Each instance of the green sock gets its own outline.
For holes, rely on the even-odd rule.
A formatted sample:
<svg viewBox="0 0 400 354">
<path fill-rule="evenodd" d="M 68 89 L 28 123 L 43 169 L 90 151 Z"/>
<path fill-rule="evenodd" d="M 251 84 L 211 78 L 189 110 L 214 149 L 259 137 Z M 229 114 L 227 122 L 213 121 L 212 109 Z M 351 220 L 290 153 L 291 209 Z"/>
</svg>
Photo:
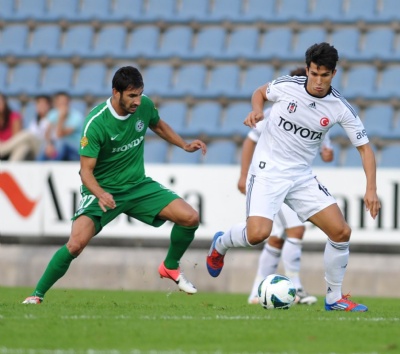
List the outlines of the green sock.
<svg viewBox="0 0 400 354">
<path fill-rule="evenodd" d="M 172 229 L 171 234 L 170 240 L 170 244 L 167 255 L 164 262 L 166 268 L 171 269 L 178 269 L 180 260 L 185 252 L 188 248 L 194 238 L 195 231 L 197 230 L 198 226 L 190 227 L 186 227 L 175 224 Z"/>
<path fill-rule="evenodd" d="M 37 284 L 32 296 L 38 296 L 43 298 L 45 294 L 54 284 L 58 280 L 65 274 L 75 256 L 71 255 L 65 244 L 54 254 L 41 278 Z"/>
</svg>

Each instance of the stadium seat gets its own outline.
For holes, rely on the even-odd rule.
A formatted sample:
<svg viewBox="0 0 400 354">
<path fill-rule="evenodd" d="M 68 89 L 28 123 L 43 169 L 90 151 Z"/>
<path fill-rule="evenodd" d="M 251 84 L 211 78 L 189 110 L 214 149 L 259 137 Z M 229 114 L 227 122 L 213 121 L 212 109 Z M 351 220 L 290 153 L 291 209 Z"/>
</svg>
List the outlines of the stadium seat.
<svg viewBox="0 0 400 354">
<path fill-rule="evenodd" d="M 203 64 L 194 63 L 181 66 L 178 70 L 173 86 L 171 93 L 175 96 L 184 96 L 188 95 L 199 96 L 204 92 L 207 69 Z"/>
<path fill-rule="evenodd" d="M 22 111 L 20 106 L 18 110 L 21 114 L 23 123 L 23 127 L 24 129 L 28 128 L 31 123 L 35 120 L 37 115 L 36 110 L 36 104 L 34 100 L 30 100 L 23 108 Z"/>
<path fill-rule="evenodd" d="M 236 144 L 232 141 L 228 140 L 216 140 L 208 144 L 206 156 L 204 154 L 203 161 L 204 164 L 216 164 L 220 165 L 227 164 L 238 164 L 237 152 L 237 148 Z"/>
<path fill-rule="evenodd" d="M 375 22 L 377 18 L 377 0 L 348 0 L 344 12 L 342 16 L 342 21 L 347 22 L 351 22 L 351 23 L 362 20 L 369 22 Z"/>
<path fill-rule="evenodd" d="M 110 93 L 109 84 L 105 82 L 106 80 L 106 67 L 101 63 L 86 63 L 78 69 L 75 81 L 72 88 L 72 92 L 71 92 L 73 96 L 80 96 L 88 94 L 95 96 L 108 96 Z"/>
<path fill-rule="evenodd" d="M 334 30 L 331 37 L 330 43 L 338 50 L 340 58 L 351 60 L 358 60 L 359 53 L 360 47 L 360 31 L 356 28 L 341 28 L 339 27 Z"/>
<path fill-rule="evenodd" d="M 258 21 L 262 21 L 271 22 L 275 21 L 276 15 L 275 15 L 277 10 L 276 7 L 276 0 L 271 0 L 267 1 L 263 0 L 247 0 L 247 6 L 244 8 L 243 13 L 240 17 L 240 21 L 245 21 L 251 23 Z"/>
<path fill-rule="evenodd" d="M 71 99 L 70 104 L 71 108 L 76 110 L 80 112 L 85 116 L 86 116 L 89 110 L 87 104 L 84 100 L 77 98 L 73 99 Z M 92 108 L 94 107 L 90 107 L 90 109 Z"/>
<path fill-rule="evenodd" d="M 379 99 L 385 99 L 396 98 L 400 97 L 400 66 L 389 66 L 383 70 L 382 75 L 377 87 L 376 96 Z"/>
<path fill-rule="evenodd" d="M 116 25 L 112 25 L 110 26 L 106 26 L 101 29 L 97 36 L 92 50 L 87 56 L 98 58 L 111 57 L 116 58 L 120 56 L 125 50 L 126 34 L 126 30 L 124 26 Z"/>
<path fill-rule="evenodd" d="M 216 102 L 203 102 L 195 105 L 192 109 L 190 113 L 188 122 L 187 126 L 185 130 L 185 135 L 190 136 L 195 136 L 197 137 L 203 134 L 210 136 L 215 136 L 219 134 L 220 126 L 220 119 L 222 111 L 221 106 Z"/>
<path fill-rule="evenodd" d="M 180 6 L 177 11 L 177 13 L 175 18 L 180 21 L 200 21 L 198 22 L 208 21 L 209 12 L 210 10 L 208 1 L 188 0 L 182 0 Z"/>
<path fill-rule="evenodd" d="M 154 21 L 161 20 L 168 22 L 169 20 L 173 20 L 177 12 L 176 4 L 176 0 L 148 0 L 147 5 L 144 10 L 143 17 L 142 19 L 146 21 L 146 22 L 150 22 Z"/>
<path fill-rule="evenodd" d="M 393 52 L 395 41 L 395 32 L 390 28 L 378 28 L 376 29 L 372 29 L 367 32 L 365 39 L 358 54 L 358 58 L 362 60 L 371 61 L 376 59 L 389 60 L 393 60 Z"/>
<path fill-rule="evenodd" d="M 378 165 L 379 167 L 392 168 L 399 168 L 400 166 L 400 145 L 396 144 L 397 145 L 390 145 L 382 149 L 380 159 Z"/>
<path fill-rule="evenodd" d="M 165 140 L 157 139 L 153 139 L 149 140 L 146 140 L 144 147 L 144 160 L 145 164 L 150 163 L 166 163 L 169 145 Z"/>
<path fill-rule="evenodd" d="M 304 60 L 306 49 L 311 45 L 315 43 L 320 43 L 326 41 L 326 34 L 324 28 L 318 28 L 312 27 L 299 31 L 296 39 L 291 51 L 291 55 L 293 60 L 297 60 L 301 61 Z"/>
<path fill-rule="evenodd" d="M 51 95 L 55 92 L 60 91 L 70 91 L 72 84 L 72 80 L 74 73 L 74 68 L 72 64 L 63 62 L 56 62 L 49 65 L 44 71 L 43 78 L 41 84 L 39 88 L 40 92 L 46 94 Z"/>
<path fill-rule="evenodd" d="M 118 21 L 134 20 L 136 23 L 141 21 L 144 13 L 144 2 L 141 0 L 114 0 L 113 9 L 109 15 L 109 19 L 113 21 Z"/>
<path fill-rule="evenodd" d="M 94 33 L 93 28 L 89 25 L 76 25 L 72 26 L 68 29 L 66 33 L 62 44 L 59 52 L 59 56 L 68 58 L 72 56 L 83 56 L 81 57 L 89 56 L 93 48 L 93 41 Z"/>
<path fill-rule="evenodd" d="M 197 34 L 197 38 L 194 42 L 193 48 L 189 54 L 193 59 L 200 59 L 208 57 L 217 58 L 217 59 L 221 57 L 223 52 L 226 35 L 225 29 L 221 27 L 207 26 L 201 29 Z"/>
<path fill-rule="evenodd" d="M 111 0 L 81 0 L 81 5 L 77 14 L 76 20 L 83 21 L 99 20 L 102 21 L 109 21 L 109 15 L 111 11 Z"/>
<path fill-rule="evenodd" d="M 16 24 L 10 24 L 5 26 L 1 32 L 0 41 L 0 56 L 2 57 L 7 55 L 24 56 L 26 52 L 27 43 L 28 37 L 28 27 L 24 25 Z"/>
<path fill-rule="evenodd" d="M 167 63 L 162 63 L 158 64 L 151 65 L 144 71 L 142 73 L 145 86 L 145 91 L 150 97 L 153 95 L 169 95 L 172 85 L 172 78 L 173 70 L 171 66 Z"/>
<path fill-rule="evenodd" d="M 44 24 L 39 26 L 33 31 L 31 40 L 26 53 L 30 56 L 36 56 L 45 55 L 51 57 L 57 56 L 60 48 L 61 32 L 60 26 L 51 24 L 47 25 Z"/>
<path fill-rule="evenodd" d="M 0 87 L 6 87 L 8 71 L 9 71 L 8 65 L 4 63 L 0 62 Z"/>
<path fill-rule="evenodd" d="M 217 22 L 226 21 L 233 21 L 240 20 L 242 11 L 242 0 L 214 0 L 211 9 L 210 13 L 207 19 L 213 21 Z"/>
<path fill-rule="evenodd" d="M 0 19 L 3 20 L 11 20 L 14 18 L 15 12 L 15 0 L 0 0 L 0 8 L 1 10 L 0 15 Z"/>
<path fill-rule="evenodd" d="M 399 4 L 398 0 L 381 0 L 381 6 L 376 18 L 378 22 L 379 21 L 383 23 L 387 23 L 393 21 L 398 21 L 399 17 L 398 14 Z"/>
<path fill-rule="evenodd" d="M 209 81 L 206 84 L 204 95 L 206 97 L 216 97 L 220 96 L 231 97 L 233 98 L 238 96 L 239 84 L 239 67 L 234 64 L 227 64 L 225 65 L 216 66 L 211 72 Z"/>
<path fill-rule="evenodd" d="M 281 0 L 277 9 L 275 16 L 275 20 L 283 22 L 292 21 L 307 21 L 309 14 L 309 9 L 308 0 Z"/>
<path fill-rule="evenodd" d="M 332 142 L 331 147 L 333 150 L 333 154 L 334 156 L 333 161 L 329 162 L 324 162 L 322 159 L 320 154 L 318 153 L 314 160 L 313 159 L 312 167 L 325 167 L 323 168 L 332 167 L 336 167 L 340 166 L 341 158 L 341 150 L 339 145 Z"/>
<path fill-rule="evenodd" d="M 248 67 L 244 74 L 243 80 L 240 86 L 239 93 L 244 97 L 250 98 L 255 89 L 260 86 L 270 81 L 274 78 L 274 69 L 271 65 L 265 64 L 257 65 Z"/>
<path fill-rule="evenodd" d="M 358 97 L 362 97 L 366 99 L 372 99 L 375 97 L 375 93 L 377 82 L 377 74 L 376 70 L 374 66 L 366 65 L 359 65 L 353 67 L 349 69 L 346 80 L 346 84 L 343 88 L 342 92 L 346 99 L 354 99 Z"/>
<path fill-rule="evenodd" d="M 152 59 L 157 56 L 158 48 L 159 37 L 160 35 L 159 30 L 156 26 L 149 25 L 141 26 L 134 29 L 128 38 L 126 50 L 120 55 L 130 59 L 143 56 L 147 58 Z"/>
<path fill-rule="evenodd" d="M 171 151 L 170 156 L 169 163 L 176 164 L 198 164 L 200 163 L 202 158 L 202 154 L 201 150 L 191 153 L 187 152 L 184 150 L 176 146 L 171 146 Z"/>
<path fill-rule="evenodd" d="M 18 4 L 15 10 L 13 17 L 14 20 L 22 21 L 26 21 L 30 19 L 39 20 L 39 21 L 45 19 L 47 0 L 34 0 L 36 1 L 28 0 L 19 0 L 14 3 Z M 2 8 L 1 11 L 2 13 Z"/>
<path fill-rule="evenodd" d="M 340 22 L 343 15 L 343 1 L 341 0 L 330 1 L 322 0 L 315 0 L 314 5 L 311 9 L 308 15 L 307 21 L 318 22 L 330 21 L 335 22 Z"/>
<path fill-rule="evenodd" d="M 52 21 L 58 21 L 63 19 L 70 21 L 74 21 L 77 17 L 79 6 L 79 0 L 67 0 L 69 1 L 61 0 L 50 0 L 49 6 L 46 15 L 47 20 Z"/>
<path fill-rule="evenodd" d="M 259 32 L 257 28 L 249 27 L 244 28 L 240 28 L 236 29 L 230 34 L 228 43 L 226 48 L 223 53 L 223 57 L 227 59 L 247 58 L 251 58 L 255 55 L 257 48 L 259 37 Z"/>
<path fill-rule="evenodd" d="M 357 148 L 351 145 L 352 146 L 350 146 L 344 150 L 344 153 L 342 167 L 353 167 L 362 168 L 362 160 L 359 152 L 358 152 Z M 375 154 L 377 153 L 376 146 L 371 144 L 371 147 Z"/>
<path fill-rule="evenodd" d="M 291 60 L 291 56 L 290 51 L 292 43 L 292 33 L 291 29 L 287 28 L 273 28 L 266 31 L 261 41 L 260 47 L 258 52 L 255 56 L 255 58 L 266 60 L 275 59 L 287 60 Z"/>
<path fill-rule="evenodd" d="M 157 56 L 163 58 L 167 58 L 175 56 L 179 57 L 184 58 L 189 56 L 192 45 L 192 38 L 193 34 L 191 28 L 187 26 L 170 26 L 164 33 L 161 39 L 159 50 Z"/>
<path fill-rule="evenodd" d="M 18 94 L 36 95 L 40 81 L 41 69 L 40 65 L 38 63 L 30 62 L 24 62 L 17 65 L 12 71 L 10 76 L 10 80 L 5 90 L 8 95 L 20 95 Z"/>
<path fill-rule="evenodd" d="M 363 123 L 366 130 L 369 138 L 374 138 L 389 139 L 392 135 L 392 131 L 394 124 L 394 111 L 392 106 L 387 104 L 377 104 L 366 108 L 363 119 Z"/>
<path fill-rule="evenodd" d="M 173 128 L 174 131 L 181 135 L 185 133 L 186 126 L 187 112 L 187 107 L 185 103 L 181 102 L 167 101 L 159 106 L 158 109 L 160 118 L 164 120 L 169 125 Z"/>
<path fill-rule="evenodd" d="M 251 108 L 250 99 L 249 102 L 233 102 L 227 107 L 225 111 L 224 118 L 222 121 L 221 127 L 218 134 L 224 137 L 228 137 L 239 136 L 243 138 L 246 137 L 250 130 L 251 129 L 242 123 L 252 108 Z"/>
</svg>

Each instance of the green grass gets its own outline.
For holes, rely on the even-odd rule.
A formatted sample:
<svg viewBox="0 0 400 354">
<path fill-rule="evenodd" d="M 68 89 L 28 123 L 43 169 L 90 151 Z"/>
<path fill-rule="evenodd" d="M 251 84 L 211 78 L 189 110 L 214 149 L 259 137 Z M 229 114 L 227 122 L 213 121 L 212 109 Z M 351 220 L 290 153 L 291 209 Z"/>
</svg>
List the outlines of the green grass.
<svg viewBox="0 0 400 354">
<path fill-rule="evenodd" d="M 180 292 L 154 292 L 69 290 L 51 289 L 42 305 L 21 305 L 22 301 L 32 289 L 0 287 L 0 354 L 49 353 L 57 350 L 57 354 L 86 353 L 90 354 L 107 353 L 113 354 L 126 353 L 138 354 L 145 353 L 153 354 L 160 353 L 176 354 L 191 353 L 308 353 L 400 353 L 400 299 L 376 298 L 356 298 L 368 305 L 370 310 L 366 313 L 325 312 L 323 308 L 323 298 L 314 306 L 297 305 L 287 310 L 265 310 L 260 306 L 246 304 L 247 296 L 243 294 L 198 293 L 192 297 Z"/>
</svg>

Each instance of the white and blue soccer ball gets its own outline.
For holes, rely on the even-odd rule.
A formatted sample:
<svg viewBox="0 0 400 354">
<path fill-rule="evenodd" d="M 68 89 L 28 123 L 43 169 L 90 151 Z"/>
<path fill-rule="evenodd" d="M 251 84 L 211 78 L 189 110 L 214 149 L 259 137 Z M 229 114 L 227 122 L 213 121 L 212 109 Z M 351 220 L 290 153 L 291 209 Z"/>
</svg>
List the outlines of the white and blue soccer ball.
<svg viewBox="0 0 400 354">
<path fill-rule="evenodd" d="M 264 279 L 259 285 L 258 290 L 258 298 L 259 302 L 263 308 L 268 309 L 287 309 L 294 303 L 296 295 L 296 290 L 293 284 L 289 278 L 285 276 L 277 274 L 271 274 Z"/>
</svg>

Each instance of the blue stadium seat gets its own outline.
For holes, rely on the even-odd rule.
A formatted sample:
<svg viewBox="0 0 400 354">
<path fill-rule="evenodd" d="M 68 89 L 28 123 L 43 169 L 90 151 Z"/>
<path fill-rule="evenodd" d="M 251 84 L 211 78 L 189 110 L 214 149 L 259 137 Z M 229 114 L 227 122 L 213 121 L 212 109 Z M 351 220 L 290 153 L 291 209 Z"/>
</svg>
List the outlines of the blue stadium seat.
<svg viewBox="0 0 400 354">
<path fill-rule="evenodd" d="M 271 65 L 265 64 L 250 66 L 245 72 L 243 80 L 240 86 L 239 93 L 244 97 L 250 97 L 256 88 L 270 81 L 274 78 L 274 69 Z"/>
<path fill-rule="evenodd" d="M 347 74 L 346 86 L 342 88 L 343 94 L 348 100 L 354 99 L 358 97 L 362 97 L 368 99 L 372 99 L 375 97 L 375 93 L 377 82 L 377 74 L 376 70 L 374 66 L 365 65 L 353 66 L 355 67 L 350 68 Z"/>
<path fill-rule="evenodd" d="M 200 135 L 205 134 L 211 136 L 218 135 L 220 127 L 220 119 L 222 111 L 221 106 L 216 102 L 205 102 L 196 104 L 192 109 L 189 120 L 185 131 L 185 135 L 194 136 L 198 137 Z"/>
<path fill-rule="evenodd" d="M 251 106 L 250 102 L 235 102 L 230 104 L 226 109 L 224 117 L 219 131 L 219 135 L 226 137 L 239 136 L 244 138 L 249 132 L 250 128 L 244 125 L 243 122 L 246 117 L 251 110 Z"/>
<path fill-rule="evenodd" d="M 159 29 L 155 26 L 141 26 L 134 29 L 128 39 L 126 49 L 123 54 L 127 58 L 133 58 L 142 56 L 150 58 L 154 58 L 157 56 L 158 48 L 158 43 L 160 34 Z"/>
<path fill-rule="evenodd" d="M 251 27 L 247 27 L 245 28 L 239 28 L 234 30 L 230 35 L 228 44 L 226 48 L 223 53 L 223 57 L 229 59 L 234 59 L 239 57 L 246 58 L 251 58 L 255 55 L 257 48 L 259 36 L 259 32 L 257 28 Z"/>
<path fill-rule="evenodd" d="M 332 142 L 331 147 L 333 150 L 333 154 L 334 156 L 333 161 L 329 162 L 324 162 L 321 157 L 320 153 L 319 152 L 313 161 L 312 166 L 315 167 L 336 167 L 340 166 L 341 154 L 341 150 L 339 145 Z"/>
<path fill-rule="evenodd" d="M 318 28 L 312 27 L 300 31 L 297 35 L 297 39 L 291 51 L 292 59 L 297 60 L 304 60 L 306 49 L 311 45 L 315 43 L 320 43 L 326 41 L 326 31 L 322 28 Z"/>
<path fill-rule="evenodd" d="M 143 0 L 114 0 L 114 5 L 109 17 L 110 20 L 115 21 L 133 20 L 136 22 L 141 22 L 144 12 L 144 4 Z"/>
<path fill-rule="evenodd" d="M 399 17 L 398 12 L 399 8 L 399 4 L 398 0 L 381 0 L 381 6 L 380 10 L 377 15 L 377 20 L 383 23 L 393 21 L 398 21 Z"/>
<path fill-rule="evenodd" d="M 92 50 L 88 55 L 89 57 L 104 58 L 105 56 L 112 57 L 119 57 L 121 52 L 122 54 L 125 50 L 126 32 L 125 26 L 115 25 L 105 26 L 99 32 Z"/>
<path fill-rule="evenodd" d="M 263 0 L 248 0 L 247 5 L 243 12 L 243 13 L 240 17 L 240 21 L 245 21 L 251 23 L 258 21 L 264 21 L 271 22 L 275 21 L 277 8 L 276 7 L 276 0 L 270 0 L 267 1 Z"/>
<path fill-rule="evenodd" d="M 0 62 L 0 87 L 5 87 L 7 82 L 7 77 L 9 69 L 7 64 Z"/>
<path fill-rule="evenodd" d="M 348 0 L 347 8 L 346 6 L 342 17 L 342 21 L 347 22 L 353 22 L 362 20 L 369 22 L 375 22 L 377 18 L 377 0 Z"/>
<path fill-rule="evenodd" d="M 148 22 L 159 20 L 163 20 L 168 22 L 169 20 L 173 20 L 177 13 L 176 2 L 175 0 L 147 0 L 147 6 L 144 10 L 143 18 L 142 19 Z"/>
<path fill-rule="evenodd" d="M 226 33 L 225 29 L 221 27 L 206 26 L 201 29 L 197 35 L 197 39 L 194 44 L 193 48 L 190 53 L 190 56 L 195 59 L 199 59 L 207 57 L 217 58 L 221 58 L 223 52 Z"/>
<path fill-rule="evenodd" d="M 8 20 L 8 21 L 14 18 L 15 12 L 15 0 L 0 0 L 0 8 L 1 10 L 0 15 L 0 19 L 4 20 Z"/>
<path fill-rule="evenodd" d="M 255 58 L 266 60 L 275 59 L 287 60 L 291 60 L 291 56 L 290 52 L 292 40 L 292 33 L 291 29 L 287 28 L 274 28 L 267 31 L 261 41 L 261 44 L 258 52 Z"/>
<path fill-rule="evenodd" d="M 382 149 L 380 159 L 378 165 L 379 167 L 392 168 L 399 168 L 400 166 L 400 145 L 396 144 L 398 145 L 390 145 Z"/>
<path fill-rule="evenodd" d="M 146 164 L 149 163 L 166 163 L 169 145 L 165 140 L 157 139 L 152 139 L 150 140 L 146 140 L 144 147 L 144 161 Z"/>
<path fill-rule="evenodd" d="M 344 138 L 348 139 L 347 135 L 345 131 L 341 126 L 340 124 L 336 124 L 332 126 L 329 131 L 330 136 L 332 139 L 339 138 Z"/>
<path fill-rule="evenodd" d="M 169 163 L 176 164 L 198 164 L 201 162 L 202 158 L 202 154 L 201 150 L 191 153 L 187 152 L 180 148 L 176 146 L 171 146 L 171 153 L 169 161 Z"/>
<path fill-rule="evenodd" d="M 182 102 L 178 102 L 170 101 L 171 102 L 166 102 L 160 105 L 158 108 L 160 118 L 164 120 L 169 125 L 173 128 L 174 131 L 181 135 L 185 133 L 186 126 L 187 112 L 187 108 L 186 104 Z"/>
<path fill-rule="evenodd" d="M 359 168 L 362 167 L 362 160 L 360 154 L 357 149 L 357 148 L 353 146 L 350 146 L 344 150 L 344 155 L 342 167 L 355 167 Z M 371 144 L 371 147 L 375 154 L 376 156 L 377 151 L 375 146 Z"/>
<path fill-rule="evenodd" d="M 236 144 L 232 141 L 228 140 L 216 140 L 209 143 L 207 148 L 207 152 L 203 159 L 203 163 L 208 164 L 216 164 L 220 165 L 227 164 L 238 164 L 237 152 L 237 148 Z"/>
<path fill-rule="evenodd" d="M 16 2 L 18 5 L 15 11 L 13 18 L 15 20 L 23 21 L 27 21 L 28 19 L 41 20 L 45 19 L 45 15 L 47 8 L 47 0 L 34 0 L 36 1 L 28 0 L 20 0 Z"/>
<path fill-rule="evenodd" d="M 172 85 L 172 78 L 173 70 L 171 66 L 167 63 L 162 63 L 158 64 L 151 65 L 142 73 L 145 86 L 145 91 L 149 96 L 156 95 L 169 95 Z"/>
<path fill-rule="evenodd" d="M 208 1 L 188 0 L 182 0 L 181 5 L 178 10 L 175 19 L 182 21 L 200 21 L 198 22 L 208 21 L 209 12 L 210 10 Z"/>
<path fill-rule="evenodd" d="M 40 25 L 34 30 L 27 52 L 29 56 L 34 56 L 45 55 L 51 57 L 57 56 L 60 48 L 61 31 L 60 26 L 56 25 Z"/>
<path fill-rule="evenodd" d="M 210 13 L 208 17 L 208 20 L 220 22 L 221 21 L 227 21 L 225 20 L 233 21 L 240 20 L 242 11 L 242 0 L 214 0 Z"/>
<path fill-rule="evenodd" d="M 37 113 L 36 112 L 36 104 L 34 100 L 30 100 L 23 108 L 24 109 L 18 108 L 19 112 L 21 112 L 23 123 L 23 127 L 24 129 L 28 128 L 30 124 L 36 120 Z"/>
<path fill-rule="evenodd" d="M 77 17 L 79 6 L 79 0 L 67 0 L 69 1 L 61 0 L 51 0 L 49 6 L 46 16 L 47 20 L 57 21 L 62 19 L 70 21 L 74 21 Z"/>
<path fill-rule="evenodd" d="M 389 60 L 393 60 L 393 53 L 395 41 L 395 32 L 390 28 L 378 28 L 369 30 L 366 35 L 365 40 L 361 49 L 358 54 L 358 58 L 362 60 L 370 61 L 376 59 Z"/>
<path fill-rule="evenodd" d="M 76 79 L 73 85 L 71 94 L 74 96 L 80 96 L 88 94 L 96 96 L 108 96 L 110 93 L 109 84 L 105 82 L 106 80 L 106 67 L 101 63 L 87 63 L 80 67 L 77 72 Z"/>
<path fill-rule="evenodd" d="M 3 28 L 0 38 L 0 57 L 7 55 L 24 56 L 26 52 L 27 43 L 28 37 L 28 27 L 24 25 L 16 24 L 9 24 Z"/>
<path fill-rule="evenodd" d="M 383 99 L 396 98 L 400 97 L 400 66 L 389 66 L 383 70 L 382 74 L 381 79 L 378 84 L 378 87 L 376 93 L 376 97 L 379 99 Z"/>
<path fill-rule="evenodd" d="M 308 20 L 309 12 L 309 4 L 308 0 L 281 0 L 280 5 L 277 10 L 275 20 L 284 22 L 289 21 L 298 21 L 303 22 Z"/>
<path fill-rule="evenodd" d="M 64 40 L 60 49 L 59 56 L 63 57 L 80 56 L 90 56 L 93 46 L 93 41 L 94 33 L 93 28 L 89 25 L 79 25 L 71 26 L 66 32 Z"/>
<path fill-rule="evenodd" d="M 228 64 L 224 65 L 216 66 L 211 72 L 210 78 L 206 86 L 204 93 L 204 97 L 211 97 L 215 98 L 215 96 L 237 97 L 239 88 L 239 80 L 240 70 L 238 66 L 233 64 Z"/>
<path fill-rule="evenodd" d="M 339 27 L 333 31 L 332 36 L 330 42 L 338 51 L 341 58 L 349 60 L 358 60 L 359 53 L 360 47 L 360 31 L 356 28 L 341 28 Z"/>
<path fill-rule="evenodd" d="M 175 56 L 183 58 L 189 56 L 192 45 L 192 38 L 193 34 L 191 28 L 187 26 L 170 26 L 164 33 L 162 37 L 160 46 L 157 55 L 163 58 L 166 58 Z"/>
<path fill-rule="evenodd" d="M 7 87 L 6 85 L 6 93 L 9 95 L 18 95 L 23 93 L 29 95 L 36 95 L 40 81 L 41 69 L 40 65 L 38 63 L 26 62 L 18 64 L 13 70 Z"/>
<path fill-rule="evenodd" d="M 70 106 L 71 108 L 80 112 L 85 116 L 86 116 L 89 110 L 87 104 L 84 100 L 77 98 L 73 99 L 71 99 L 70 104 Z M 90 107 L 90 109 L 92 108 L 94 107 Z"/>
<path fill-rule="evenodd" d="M 392 130 L 394 126 L 394 110 L 392 106 L 387 104 L 378 104 L 366 108 L 363 119 L 363 123 L 366 130 L 369 138 L 377 138 L 388 139 L 392 137 Z"/>
<path fill-rule="evenodd" d="M 181 66 L 178 71 L 174 83 L 173 88 L 171 92 L 174 96 L 184 96 L 188 95 L 199 96 L 204 92 L 207 70 L 205 66 L 201 64 L 194 63 Z"/>
<path fill-rule="evenodd" d="M 72 80 L 74 73 L 74 68 L 72 64 L 63 62 L 59 63 L 56 62 L 51 64 L 45 69 L 43 77 L 42 82 L 39 88 L 40 92 L 51 95 L 55 92 L 60 91 L 65 91 L 69 92 L 71 88 L 72 84 Z"/>
<path fill-rule="evenodd" d="M 310 12 L 308 16 L 308 21 L 322 22 L 325 21 L 340 22 L 343 15 L 343 1 L 341 0 L 330 1 L 322 0 L 315 0 L 314 6 L 312 7 Z"/>
<path fill-rule="evenodd" d="M 81 0 L 81 5 L 77 14 L 76 20 L 83 21 L 97 20 L 104 21 L 109 21 L 109 15 L 111 11 L 111 1 L 107 0 Z"/>
</svg>

